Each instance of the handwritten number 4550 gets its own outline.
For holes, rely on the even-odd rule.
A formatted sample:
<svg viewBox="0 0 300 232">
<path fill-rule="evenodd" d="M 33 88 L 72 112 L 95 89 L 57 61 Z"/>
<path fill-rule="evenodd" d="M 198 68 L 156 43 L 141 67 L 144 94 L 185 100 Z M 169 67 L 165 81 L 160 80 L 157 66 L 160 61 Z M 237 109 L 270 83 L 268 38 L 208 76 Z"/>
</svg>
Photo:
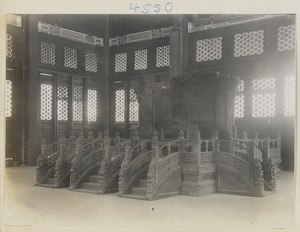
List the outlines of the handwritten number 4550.
<svg viewBox="0 0 300 232">
<path fill-rule="evenodd" d="M 173 4 L 171 2 L 167 2 L 162 10 L 161 7 L 163 5 L 157 4 L 153 4 L 155 5 L 150 4 L 146 4 L 142 6 L 138 6 L 137 2 L 133 7 L 132 1 L 130 4 L 130 10 L 134 10 L 135 13 L 139 13 L 138 10 L 139 9 L 141 8 L 141 13 L 148 14 L 148 13 L 152 13 L 152 11 L 156 13 L 159 13 L 161 10 L 167 12 L 171 12 L 173 8 Z"/>
</svg>

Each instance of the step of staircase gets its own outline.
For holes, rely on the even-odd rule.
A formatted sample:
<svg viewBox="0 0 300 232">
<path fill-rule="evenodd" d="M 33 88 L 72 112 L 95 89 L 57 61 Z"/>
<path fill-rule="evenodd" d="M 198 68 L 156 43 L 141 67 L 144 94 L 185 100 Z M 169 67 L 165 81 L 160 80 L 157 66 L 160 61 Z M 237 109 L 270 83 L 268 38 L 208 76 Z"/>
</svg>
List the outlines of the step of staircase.
<svg viewBox="0 0 300 232">
<path fill-rule="evenodd" d="M 85 193 L 98 194 L 98 191 L 94 190 L 86 189 L 79 188 L 81 189 L 72 189 L 72 191 L 81 192 Z"/>
<path fill-rule="evenodd" d="M 99 189 L 99 185 L 98 183 L 84 182 L 82 183 L 81 184 L 81 189 L 93 190 L 96 191 Z"/>
<path fill-rule="evenodd" d="M 133 188 L 132 188 L 131 192 L 133 195 L 137 195 L 146 196 L 147 190 L 147 188 L 143 187 L 135 187 Z"/>
<path fill-rule="evenodd" d="M 139 187 L 141 187 L 146 188 L 147 186 L 147 180 L 145 179 L 143 180 L 139 180 Z"/>
<path fill-rule="evenodd" d="M 55 178 L 50 178 L 47 180 L 47 184 L 50 185 L 54 185 L 55 184 L 54 179 Z"/>
<path fill-rule="evenodd" d="M 89 181 L 87 182 L 94 183 L 99 183 L 100 177 L 99 175 L 93 175 L 89 176 Z"/>
<path fill-rule="evenodd" d="M 136 194 L 126 194 L 124 195 L 121 196 L 123 197 L 132 199 L 145 200 L 145 196 Z"/>
</svg>

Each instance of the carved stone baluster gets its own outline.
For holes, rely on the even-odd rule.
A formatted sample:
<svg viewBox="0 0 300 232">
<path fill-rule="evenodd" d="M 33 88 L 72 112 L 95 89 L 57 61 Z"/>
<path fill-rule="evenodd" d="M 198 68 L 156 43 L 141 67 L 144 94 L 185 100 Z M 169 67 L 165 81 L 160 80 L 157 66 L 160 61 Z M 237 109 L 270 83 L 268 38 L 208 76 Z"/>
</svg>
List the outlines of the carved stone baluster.
<svg viewBox="0 0 300 232">
<path fill-rule="evenodd" d="M 237 126 L 233 126 L 233 139 L 237 139 L 238 138 L 237 133 Z"/>
<path fill-rule="evenodd" d="M 234 154 L 235 146 L 234 148 L 235 144 L 233 142 L 233 132 L 231 131 L 229 131 L 229 141 L 230 139 L 229 148 L 229 152 L 230 154 Z M 239 149 L 239 148 L 240 147 L 236 148 Z"/>
<path fill-rule="evenodd" d="M 243 131 L 242 135 L 242 139 L 246 141 L 248 141 L 247 132 L 245 131 Z"/>
<path fill-rule="evenodd" d="M 217 160 L 220 146 L 220 144 L 218 140 L 218 132 L 216 131 L 214 131 L 213 134 L 214 154 L 214 161 L 215 165 L 217 164 Z"/>
<path fill-rule="evenodd" d="M 281 133 L 277 133 L 277 139 L 276 137 L 277 146 L 276 151 L 278 152 L 276 152 L 278 156 L 277 161 L 278 162 L 275 162 L 276 173 L 282 172 L 281 171 L 278 166 L 279 166 L 282 161 L 281 156 Z"/>
<path fill-rule="evenodd" d="M 167 146 L 168 150 L 168 155 L 167 155 L 168 157 L 171 153 L 171 144 L 170 144 Z"/>
</svg>

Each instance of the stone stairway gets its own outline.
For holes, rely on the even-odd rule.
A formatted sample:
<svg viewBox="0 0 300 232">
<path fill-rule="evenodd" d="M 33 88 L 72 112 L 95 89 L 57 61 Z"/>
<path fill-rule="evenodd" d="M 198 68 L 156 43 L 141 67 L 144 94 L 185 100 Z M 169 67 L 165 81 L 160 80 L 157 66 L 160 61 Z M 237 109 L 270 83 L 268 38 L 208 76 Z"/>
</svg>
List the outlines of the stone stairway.
<svg viewBox="0 0 300 232">
<path fill-rule="evenodd" d="M 131 193 L 129 194 L 123 195 L 123 197 L 135 199 L 139 199 L 144 200 L 146 196 L 147 190 L 147 180 L 145 179 L 141 179 L 140 181 L 139 179 L 138 186 L 134 187 L 131 189 Z"/>
<path fill-rule="evenodd" d="M 88 177 L 88 181 L 84 182 L 82 182 L 80 188 L 76 189 L 72 189 L 75 191 L 90 193 L 97 194 L 98 192 L 99 186 L 99 182 L 100 176 L 98 175 L 91 175 Z"/>
</svg>

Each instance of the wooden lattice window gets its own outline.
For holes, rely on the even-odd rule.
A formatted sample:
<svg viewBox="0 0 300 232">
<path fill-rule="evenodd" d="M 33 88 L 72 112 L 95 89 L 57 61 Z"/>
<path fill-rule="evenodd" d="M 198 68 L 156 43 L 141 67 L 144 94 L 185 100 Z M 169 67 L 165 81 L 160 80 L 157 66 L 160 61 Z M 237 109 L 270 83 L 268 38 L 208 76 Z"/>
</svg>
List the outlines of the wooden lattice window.
<svg viewBox="0 0 300 232">
<path fill-rule="evenodd" d="M 288 117 L 294 116 L 295 112 L 295 77 L 293 76 L 289 76 L 284 78 L 284 115 Z"/>
<path fill-rule="evenodd" d="M 64 49 L 64 66 L 68 68 L 78 69 L 77 68 L 77 50 L 72 48 L 66 47 Z"/>
<path fill-rule="evenodd" d="M 12 58 L 13 56 L 13 39 L 12 35 L 8 34 L 6 34 L 6 57 L 8 58 Z"/>
<path fill-rule="evenodd" d="M 283 26 L 278 28 L 278 51 L 282 52 L 283 51 L 287 51 L 296 49 L 295 48 L 295 26 L 293 25 L 289 25 L 287 26 Z"/>
<path fill-rule="evenodd" d="M 275 78 L 263 78 L 261 79 L 254 79 L 252 82 L 253 95 L 252 96 L 252 116 L 255 117 L 274 117 L 275 115 L 276 95 L 274 91 L 275 89 Z"/>
<path fill-rule="evenodd" d="M 170 64 L 170 45 L 166 45 L 166 46 L 157 47 L 156 50 L 156 67 L 168 67 Z"/>
<path fill-rule="evenodd" d="M 88 92 L 88 121 L 91 122 L 96 122 L 97 120 L 97 90 L 95 90 L 89 89 Z"/>
<path fill-rule="evenodd" d="M 235 118 L 243 118 L 244 116 L 244 92 L 243 94 L 244 88 L 244 81 L 242 80 L 240 80 L 237 90 L 238 90 L 237 96 L 235 98 Z"/>
<path fill-rule="evenodd" d="M 12 81 L 10 80 L 6 80 L 6 91 L 5 112 L 5 116 L 7 117 L 11 117 L 12 115 L 12 95 L 13 97 L 12 92 Z"/>
<path fill-rule="evenodd" d="M 139 106 L 137 98 L 137 94 L 136 96 L 134 89 L 130 89 L 129 94 L 129 122 L 138 122 L 139 116 Z"/>
<path fill-rule="evenodd" d="M 237 34 L 235 34 L 234 39 L 234 55 L 235 57 L 239 57 L 255 55 L 261 54 L 263 53 L 264 39 L 264 31 L 262 30 L 257 30 L 259 31 L 254 31 Z"/>
<path fill-rule="evenodd" d="M 41 120 L 51 120 L 52 118 L 52 95 L 53 97 L 52 88 L 53 88 L 51 84 L 41 84 L 41 88 L 40 95 L 41 96 L 40 101 L 40 114 Z"/>
<path fill-rule="evenodd" d="M 58 86 L 57 91 L 57 119 L 60 121 L 67 121 L 68 119 L 68 87 L 66 86 Z"/>
<path fill-rule="evenodd" d="M 222 37 L 216 37 L 218 38 L 214 38 L 199 40 L 196 43 L 196 61 L 199 62 L 215 60 L 217 60 L 221 59 L 222 55 Z"/>
<path fill-rule="evenodd" d="M 97 66 L 97 54 L 90 52 L 86 51 L 88 52 L 85 52 L 85 70 L 88 72 L 92 72 L 96 73 L 98 69 Z"/>
<path fill-rule="evenodd" d="M 135 51 L 134 64 L 134 69 L 137 70 L 142 70 L 147 69 L 147 62 L 148 50 L 146 49 L 142 49 L 144 50 Z"/>
<path fill-rule="evenodd" d="M 74 121 L 78 122 L 83 121 L 83 89 L 80 87 L 74 87 L 73 92 L 73 121 Z"/>
<path fill-rule="evenodd" d="M 125 90 L 116 90 L 115 93 L 115 122 L 121 123 L 119 122 L 124 122 L 125 118 Z"/>
<path fill-rule="evenodd" d="M 127 70 L 127 53 L 120 53 L 115 55 L 115 72 L 126 72 Z"/>
<path fill-rule="evenodd" d="M 41 63 L 46 64 L 55 65 L 55 44 L 45 42 L 41 42 Z"/>
</svg>

